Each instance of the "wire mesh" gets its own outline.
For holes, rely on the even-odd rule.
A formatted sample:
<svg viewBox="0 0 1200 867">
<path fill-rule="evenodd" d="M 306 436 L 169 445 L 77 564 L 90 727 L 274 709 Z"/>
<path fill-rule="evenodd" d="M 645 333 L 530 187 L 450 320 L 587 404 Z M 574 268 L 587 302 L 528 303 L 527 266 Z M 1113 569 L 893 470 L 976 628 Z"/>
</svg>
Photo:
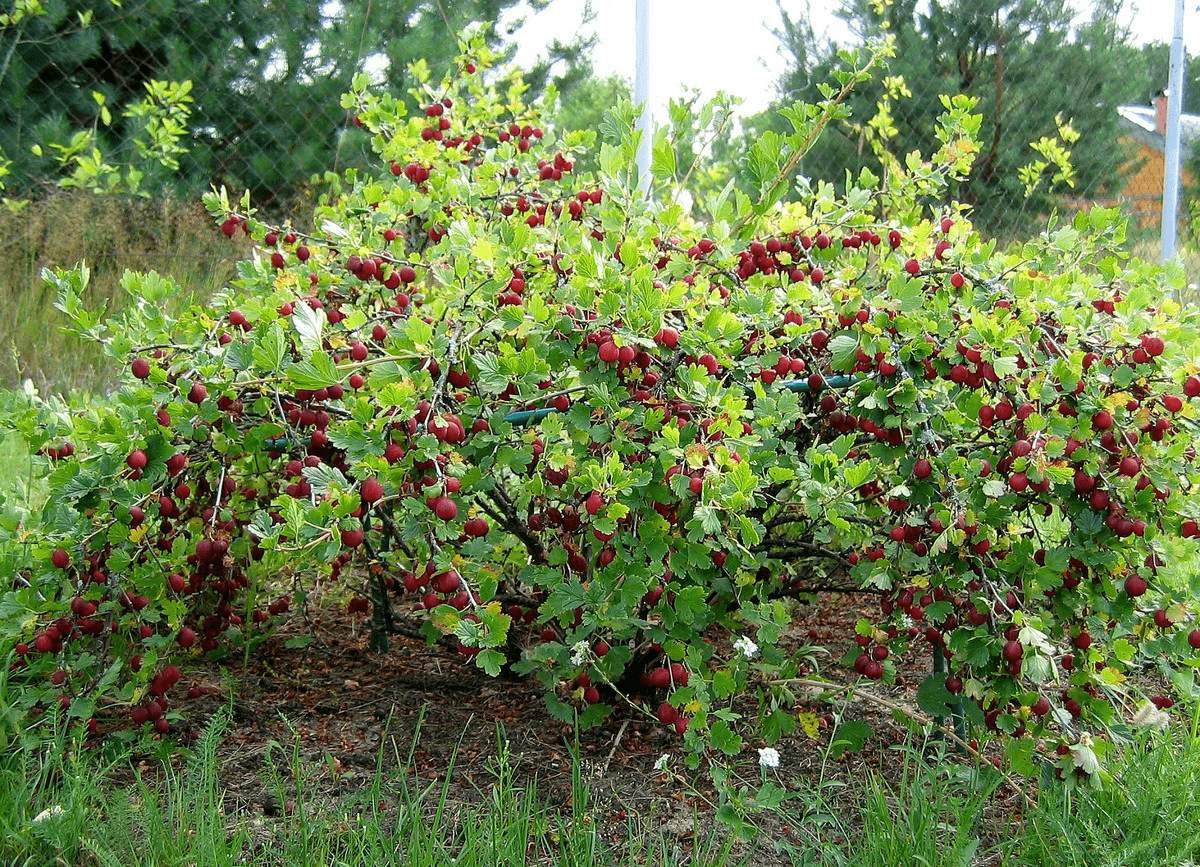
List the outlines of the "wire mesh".
<svg viewBox="0 0 1200 867">
<path fill-rule="evenodd" d="M 980 149 L 971 178 L 954 192 L 972 207 L 977 224 L 1001 241 L 1016 241 L 1043 227 L 1052 211 L 1066 216 L 1089 205 L 1120 206 L 1131 216 L 1131 242 L 1152 256 L 1159 230 L 1163 190 L 1168 46 L 1135 44 L 1120 0 L 1085 4 L 1090 13 L 1081 17 L 1079 4 L 1055 0 L 845 0 L 840 15 L 850 41 L 889 34 L 895 39 L 896 55 L 885 74 L 852 96 L 853 122 L 837 125 L 804 161 L 803 170 L 813 178 L 839 179 L 864 167 L 881 171 L 880 147 L 900 156 L 917 149 L 927 154 L 937 147 L 937 120 L 945 94 L 966 94 L 977 100 L 976 110 L 981 114 Z M 830 39 L 817 37 L 809 17 L 783 14 L 777 31 L 791 70 L 782 87 L 786 98 L 811 98 L 836 62 Z M 1194 64 L 1187 79 L 1183 140 L 1186 154 L 1200 137 L 1200 84 Z M 1195 183 L 1194 162 L 1185 158 L 1183 202 Z M 1069 151 L 1069 170 L 1063 170 L 1056 159 Z"/>
<path fill-rule="evenodd" d="M 212 183 L 250 192 L 257 206 L 279 216 L 311 193 L 315 177 L 365 162 L 368 143 L 339 103 L 354 74 L 364 68 L 395 94 L 407 89 L 407 62 L 423 58 L 435 66 L 453 55 L 455 31 L 470 20 L 498 20 L 517 0 L 342 2 L 303 0 L 124 0 L 11 0 L 12 8 L 0 15 L 0 163 L 7 196 L 35 198 L 60 185 L 193 199 Z M 973 207 L 977 224 L 1001 240 L 1017 240 L 1044 225 L 1047 214 L 1096 204 L 1121 205 L 1131 216 L 1136 241 L 1151 245 L 1158 232 L 1164 168 L 1163 104 L 1153 102 L 1166 83 L 1166 47 L 1135 47 L 1121 26 L 1117 0 L 1102 0 L 1082 23 L 1065 0 L 845 0 L 842 11 L 853 41 L 888 31 L 896 37 L 897 55 L 887 72 L 851 97 L 854 122 L 833 126 L 801 166 L 805 175 L 837 181 L 863 167 L 880 170 L 879 148 L 899 154 L 934 149 L 942 96 L 962 92 L 978 99 L 982 146 L 972 178 L 954 193 Z M 816 39 L 806 19 L 789 17 L 781 4 L 778 33 L 792 70 L 781 86 L 783 98 L 812 98 L 835 64 L 832 41 Z M 1188 196 L 1198 174 L 1190 158 L 1184 165 L 1184 241 L 1190 242 Z M 1184 135 L 1187 152 L 1200 136 L 1200 118 L 1185 106 Z M 1069 149 L 1071 172 L 1063 175 L 1053 156 Z M 1189 97 L 1200 97 L 1200 80 L 1189 74 Z"/>
</svg>

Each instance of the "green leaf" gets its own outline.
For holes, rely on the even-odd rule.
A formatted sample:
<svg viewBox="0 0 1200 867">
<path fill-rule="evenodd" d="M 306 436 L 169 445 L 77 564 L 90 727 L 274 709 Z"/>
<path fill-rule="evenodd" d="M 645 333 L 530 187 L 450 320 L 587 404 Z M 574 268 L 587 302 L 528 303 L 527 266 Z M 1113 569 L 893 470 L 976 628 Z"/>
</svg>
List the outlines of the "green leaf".
<svg viewBox="0 0 1200 867">
<path fill-rule="evenodd" d="M 829 350 L 831 354 L 831 365 L 832 369 L 843 372 L 848 371 L 854 366 L 856 359 L 856 353 L 859 345 L 857 338 L 849 334 L 837 334 L 829 343 Z"/>
<path fill-rule="evenodd" d="M 506 661 L 504 654 L 499 651 L 492 649 L 485 649 L 475 656 L 475 664 L 491 677 L 495 677 L 499 675 L 502 667 Z"/>
<path fill-rule="evenodd" d="M 713 747 L 730 756 L 736 755 L 743 749 L 743 742 L 741 737 L 733 731 L 728 722 L 719 718 L 712 726 L 710 730 L 710 741 Z"/>
<path fill-rule="evenodd" d="M 1038 775 L 1038 770 L 1034 761 L 1035 743 L 1032 738 L 1010 738 L 1005 745 L 1006 757 L 1009 765 L 1014 772 L 1026 777 L 1033 778 Z"/>
<path fill-rule="evenodd" d="M 675 610 L 680 620 L 689 625 L 693 625 L 703 621 L 707 612 L 707 591 L 705 587 L 699 586 L 690 586 L 682 589 L 676 595 L 674 605 Z"/>
<path fill-rule="evenodd" d="M 331 357 L 322 352 L 314 352 L 308 360 L 289 364 L 286 371 L 288 381 L 296 388 L 315 391 L 340 382 L 341 376 Z"/>
<path fill-rule="evenodd" d="M 301 347 L 305 350 L 312 352 L 319 351 L 322 347 L 322 333 L 326 319 L 323 313 L 312 308 L 309 304 L 302 302 L 296 304 L 290 320 L 299 338 Z"/>
<path fill-rule="evenodd" d="M 287 347 L 287 340 L 278 322 L 273 322 L 260 331 L 252 353 L 252 360 L 257 369 L 264 372 L 273 372 L 279 369 L 283 361 Z"/>
<path fill-rule="evenodd" d="M 840 724 L 834 732 L 830 747 L 832 757 L 836 759 L 847 753 L 861 750 L 872 733 L 871 727 L 864 722 L 857 720 L 849 720 Z"/>
<path fill-rule="evenodd" d="M 957 698 L 946 688 L 946 676 L 941 673 L 933 673 L 923 681 L 917 691 L 916 700 L 919 707 L 928 714 L 937 718 L 947 717 L 951 714 L 957 703 Z"/>
</svg>

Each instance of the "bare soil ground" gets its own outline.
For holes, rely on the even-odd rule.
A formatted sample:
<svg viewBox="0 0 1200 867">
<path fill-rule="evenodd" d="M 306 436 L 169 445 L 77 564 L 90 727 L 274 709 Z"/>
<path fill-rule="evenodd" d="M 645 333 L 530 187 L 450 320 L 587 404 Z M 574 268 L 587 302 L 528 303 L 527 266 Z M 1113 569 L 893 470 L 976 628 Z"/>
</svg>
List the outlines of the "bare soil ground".
<svg viewBox="0 0 1200 867">
<path fill-rule="evenodd" d="M 542 798 L 565 809 L 571 806 L 574 729 L 549 715 L 537 683 L 486 676 L 455 653 L 408 638 L 394 637 L 387 653 L 370 652 L 368 623 L 338 610 L 322 609 L 308 626 L 298 617 L 251 654 L 248 667 L 238 659 L 191 670 L 190 682 L 209 688 L 207 696 L 180 706 L 197 728 L 233 694 L 233 721 L 220 749 L 221 780 L 229 809 L 257 826 L 292 806 L 279 803 L 266 781 L 269 748 L 276 768 L 294 754 L 318 771 L 313 781 L 320 797 L 337 798 L 369 784 L 380 761 L 386 771 L 407 763 L 411 751 L 410 772 L 423 782 L 439 781 L 452 764 L 451 798 L 478 799 L 489 787 L 501 729 L 520 784 L 535 779 Z M 687 775 L 688 787 L 653 768 L 663 753 L 673 754 L 672 768 L 684 772 L 681 742 L 671 731 L 621 706 L 602 725 L 578 734 L 578 750 L 592 796 L 590 811 L 612 841 L 626 832 L 625 817 L 636 812 L 687 845 L 694 834 L 713 830 L 713 794 L 703 770 Z M 823 722 L 816 739 L 799 730 L 777 746 L 783 758 L 778 774 L 789 788 L 814 790 L 821 783 L 860 780 L 875 769 L 892 778 L 899 763 L 893 746 L 907 740 L 911 729 L 883 706 L 856 700 L 838 709 L 843 719 L 863 720 L 875 731 L 862 750 L 830 762 L 825 754 L 832 728 Z M 850 645 L 856 621 L 874 601 L 843 594 L 821 594 L 814 603 L 799 607 L 790 641 L 827 646 L 836 660 Z M 900 679 L 896 686 L 877 685 L 872 691 L 900 705 L 912 707 L 915 688 L 928 673 L 929 657 L 915 653 L 896 660 Z M 1001 788 L 993 800 L 992 826 L 1001 834 L 1020 805 L 1017 796 Z M 822 793 L 847 817 L 857 814 L 855 788 L 827 784 Z M 748 743 L 742 769 L 747 780 L 758 780 L 756 743 Z M 771 833 L 796 840 L 801 830 L 776 821 Z M 287 641 L 305 633 L 315 639 L 306 648 L 288 648 Z M 760 851 L 750 863 L 768 865 L 775 860 Z M 830 663 L 825 672 L 834 679 L 847 676 Z M 813 705 L 820 714 L 834 709 Z"/>
</svg>

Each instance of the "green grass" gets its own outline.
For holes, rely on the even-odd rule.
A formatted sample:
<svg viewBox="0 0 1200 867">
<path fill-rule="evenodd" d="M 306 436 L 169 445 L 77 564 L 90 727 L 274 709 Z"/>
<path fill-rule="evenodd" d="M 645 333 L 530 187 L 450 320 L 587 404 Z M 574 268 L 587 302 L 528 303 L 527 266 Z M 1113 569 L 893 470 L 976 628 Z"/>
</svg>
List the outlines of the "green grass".
<svg viewBox="0 0 1200 867">
<path fill-rule="evenodd" d="M 577 760 L 574 764 L 572 807 L 561 812 L 541 799 L 535 782 L 518 783 L 513 760 L 502 738 L 487 769 L 488 785 L 464 794 L 450 790 L 450 767 L 441 779 L 420 780 L 411 769 L 411 754 L 392 756 L 402 763 L 397 772 L 383 772 L 383 755 L 368 784 L 350 796 L 330 799 L 320 795 L 320 768 L 304 763 L 297 748 L 274 747 L 268 754 L 263 781 L 284 814 L 276 819 L 229 813 L 217 776 L 217 750 L 229 717 L 221 713 L 209 724 L 179 771 L 166 760 L 153 764 L 153 771 L 122 784 L 116 780 L 129 775 L 129 754 L 110 760 L 65 749 L 61 740 L 46 744 L 44 750 L 10 754 L 0 761 L 0 864 L 25 866 L 52 864 L 164 867 L 241 865 L 344 865 L 348 867 L 402 864 L 414 867 L 539 865 L 694 864 L 698 867 L 723 867 L 746 863 L 729 856 L 730 842 L 723 845 L 700 830 L 694 847 L 683 849 L 651 833 L 645 825 L 631 819 L 618 846 L 603 840 Z M 37 821 L 36 817 L 49 808 L 54 814 Z"/>
<path fill-rule="evenodd" d="M 1114 781 L 1101 789 L 1046 788 L 1022 818 L 996 807 L 999 775 L 951 763 L 930 764 L 913 748 L 896 748 L 894 773 L 868 775 L 860 784 L 817 782 L 792 808 L 763 823 L 759 839 L 737 842 L 706 816 L 697 816 L 694 842 L 685 847 L 660 832 L 651 817 L 632 816 L 621 827 L 605 829 L 578 761 L 574 762 L 570 807 L 557 808 L 541 796 L 536 780 L 524 778 L 501 736 L 482 783 L 466 792 L 450 788 L 451 767 L 434 779 L 418 777 L 412 765 L 413 749 L 390 744 L 365 784 L 348 795 L 328 795 L 331 768 L 301 759 L 299 738 L 291 746 L 271 745 L 259 780 L 281 811 L 273 818 L 234 804 L 223 789 L 218 757 L 229 715 L 216 715 L 182 763 L 162 758 L 142 762 L 143 774 L 134 773 L 131 754 L 69 750 L 60 739 L 0 758 L 0 863 L 17 867 L 52 864 L 165 867 L 173 865 L 303 865 L 457 867 L 692 865 L 699 867 L 776 864 L 841 867 L 964 867 L 981 863 L 1034 867 L 1178 866 L 1200 859 L 1200 741 L 1179 730 L 1150 737 L 1124 753 L 1113 770 Z M 47 808 L 55 814 L 35 820 Z"/>
<path fill-rule="evenodd" d="M 1177 732 L 1125 752 L 1114 771 L 1115 781 L 1102 789 L 1066 794 L 1057 788 L 1045 791 L 1011 851 L 1014 863 L 1068 867 L 1106 867 L 1183 865 L 1200 860 L 1200 739 Z"/>
</svg>

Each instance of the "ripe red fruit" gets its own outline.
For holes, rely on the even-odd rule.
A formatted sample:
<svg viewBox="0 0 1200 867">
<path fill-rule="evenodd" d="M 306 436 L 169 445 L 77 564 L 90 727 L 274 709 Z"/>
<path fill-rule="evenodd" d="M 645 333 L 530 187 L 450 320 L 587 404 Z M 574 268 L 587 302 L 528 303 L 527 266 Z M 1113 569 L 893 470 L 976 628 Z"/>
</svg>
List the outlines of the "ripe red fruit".
<svg viewBox="0 0 1200 867">
<path fill-rule="evenodd" d="M 1191 648 L 1200 650 L 1200 629 L 1194 629 L 1188 633 L 1188 642 Z"/>
<path fill-rule="evenodd" d="M 1011 640 L 1005 642 L 1003 649 L 1003 655 L 1006 660 L 1011 663 L 1019 662 L 1023 655 L 1023 646 L 1017 641 Z"/>
<path fill-rule="evenodd" d="M 340 541 L 343 546 L 351 548 L 357 547 L 362 544 L 364 536 L 362 529 L 355 528 L 355 529 L 340 530 Z"/>
<path fill-rule="evenodd" d="M 917 276 L 921 270 L 920 264 L 916 258 L 910 258 L 905 263 L 904 267 L 906 272 L 911 276 Z"/>
<path fill-rule="evenodd" d="M 53 566 L 59 569 L 65 569 L 69 567 L 70 563 L 70 557 L 67 551 L 61 548 L 52 550 L 51 559 Z"/>
<path fill-rule="evenodd" d="M 1135 457 L 1131 456 L 1127 456 L 1119 463 L 1119 471 L 1121 475 L 1132 477 L 1137 475 L 1141 468 L 1140 461 Z"/>
<path fill-rule="evenodd" d="M 1200 376 L 1192 375 L 1187 377 L 1184 383 L 1183 388 L 1185 395 L 1190 398 L 1194 398 L 1200 396 Z"/>
<path fill-rule="evenodd" d="M 181 593 L 186 589 L 187 581 L 183 575 L 176 573 L 172 573 L 167 579 L 170 589 L 176 593 Z"/>
<path fill-rule="evenodd" d="M 434 511 L 438 518 L 447 522 L 452 520 L 458 515 L 458 507 L 454 500 L 445 496 L 441 496 L 436 499 L 434 503 Z"/>
<path fill-rule="evenodd" d="M 1162 397 L 1163 406 L 1171 413 L 1177 413 L 1181 411 L 1183 406 L 1183 400 L 1177 395 L 1167 394 Z"/>
<path fill-rule="evenodd" d="M 1125 592 L 1131 597 L 1140 597 L 1147 591 L 1148 587 L 1146 580 L 1139 575 L 1134 574 L 1127 577 L 1124 583 Z"/>
<path fill-rule="evenodd" d="M 469 536 L 476 537 L 482 537 L 486 536 L 489 530 L 489 526 L 486 520 L 480 517 L 474 517 L 465 522 L 464 526 L 464 530 Z"/>
<path fill-rule="evenodd" d="M 193 383 L 188 393 L 187 399 L 191 402 L 198 405 L 202 403 L 207 398 L 208 394 L 206 387 L 201 383 Z"/>
<path fill-rule="evenodd" d="M 360 499 L 365 503 L 374 503 L 380 500 L 384 493 L 383 485 L 375 478 L 368 478 L 361 484 L 360 491 Z"/>
<path fill-rule="evenodd" d="M 195 644 L 197 636 L 195 632 L 190 628 L 185 626 L 178 632 L 177 641 L 180 646 L 186 649 L 191 647 Z"/>
<path fill-rule="evenodd" d="M 1037 716 L 1044 716 L 1048 714 L 1051 708 L 1049 701 L 1045 696 L 1039 696 L 1033 705 L 1030 706 L 1031 712 Z"/>
<path fill-rule="evenodd" d="M 593 491 L 586 499 L 584 503 L 585 508 L 590 516 L 595 516 L 605 505 L 603 497 L 597 492 Z"/>
<path fill-rule="evenodd" d="M 599 346 L 598 352 L 598 356 L 601 361 L 607 364 L 616 364 L 619 359 L 620 351 L 614 342 L 608 341 Z"/>
<path fill-rule="evenodd" d="M 144 451 L 139 449 L 132 452 L 127 456 L 126 461 L 127 466 L 133 470 L 141 470 L 148 464 L 148 458 Z"/>
<path fill-rule="evenodd" d="M 658 333 L 655 338 L 656 343 L 669 349 L 674 349 L 678 346 L 679 334 L 677 330 L 671 327 L 664 327 Z"/>
<path fill-rule="evenodd" d="M 594 654 L 598 657 L 602 657 L 606 656 L 610 649 L 610 645 L 605 640 L 601 639 L 595 643 L 593 650 Z"/>
<path fill-rule="evenodd" d="M 922 458 L 915 462 L 913 469 L 914 476 L 918 479 L 923 480 L 929 478 L 932 472 L 932 465 L 929 460 Z"/>
<path fill-rule="evenodd" d="M 134 359 L 131 364 L 131 371 L 134 377 L 144 380 L 149 377 L 151 369 L 149 363 L 146 359 L 138 357 Z"/>
<path fill-rule="evenodd" d="M 1113 425 L 1113 419 L 1110 413 L 1104 409 L 1094 414 L 1092 418 L 1092 426 L 1094 430 L 1109 430 Z"/>
<path fill-rule="evenodd" d="M 653 688 L 667 688 L 670 684 L 670 672 L 668 668 L 664 667 L 660 667 L 654 669 L 647 674 L 647 685 Z"/>
</svg>

